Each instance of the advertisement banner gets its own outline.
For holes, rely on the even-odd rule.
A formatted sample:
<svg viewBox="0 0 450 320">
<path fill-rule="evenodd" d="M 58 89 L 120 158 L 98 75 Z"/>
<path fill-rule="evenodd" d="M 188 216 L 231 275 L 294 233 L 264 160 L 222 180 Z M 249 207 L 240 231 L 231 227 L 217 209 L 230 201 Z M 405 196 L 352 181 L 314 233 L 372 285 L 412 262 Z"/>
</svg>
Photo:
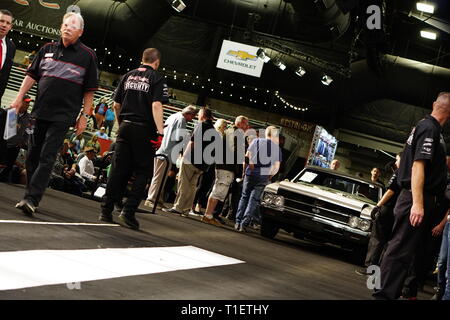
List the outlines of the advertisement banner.
<svg viewBox="0 0 450 320">
<path fill-rule="evenodd" d="M 79 12 L 79 7 L 71 5 L 78 1 L 72 0 L 2 0 L 1 9 L 6 9 L 12 12 L 14 17 L 13 30 L 20 31 L 26 33 L 51 39 L 58 39 L 60 36 L 60 28 L 63 16 L 66 12 L 71 11 Z"/>
<path fill-rule="evenodd" d="M 260 77 L 264 63 L 260 58 L 259 60 L 256 54 L 259 48 L 257 47 L 247 45 L 240 43 L 227 40 L 224 40 L 222 46 L 220 54 L 218 60 L 217 64 L 217 68 L 223 69 L 248 75 L 256 77 Z"/>
</svg>

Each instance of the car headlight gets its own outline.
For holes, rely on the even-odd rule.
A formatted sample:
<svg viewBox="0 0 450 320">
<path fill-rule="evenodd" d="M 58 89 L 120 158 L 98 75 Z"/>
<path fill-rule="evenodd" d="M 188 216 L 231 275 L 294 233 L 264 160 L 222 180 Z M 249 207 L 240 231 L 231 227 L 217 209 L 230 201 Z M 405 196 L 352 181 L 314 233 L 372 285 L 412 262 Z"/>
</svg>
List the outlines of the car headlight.
<svg viewBox="0 0 450 320">
<path fill-rule="evenodd" d="M 273 207 L 279 209 L 283 209 L 284 207 L 284 198 L 283 196 L 279 196 L 275 194 L 267 192 L 263 194 L 262 199 L 262 204 Z"/>
<path fill-rule="evenodd" d="M 284 197 L 282 196 L 275 196 L 273 202 L 274 205 L 278 207 L 283 207 L 284 205 Z"/>
<path fill-rule="evenodd" d="M 360 219 L 359 224 L 358 228 L 359 227 L 362 231 L 369 231 L 371 226 L 371 224 L 370 220 L 364 219 Z"/>
<path fill-rule="evenodd" d="M 349 222 L 348 222 L 350 227 L 355 228 L 357 228 L 359 223 L 359 218 L 355 216 L 351 216 L 353 217 L 350 217 Z"/>
<path fill-rule="evenodd" d="M 363 219 L 359 217 L 355 216 L 351 216 L 353 217 L 350 217 L 348 223 L 350 227 L 359 229 L 363 231 L 369 231 L 371 227 L 371 221 L 367 219 Z"/>
<path fill-rule="evenodd" d="M 273 194 L 269 193 L 265 192 L 267 193 L 264 193 L 262 201 L 265 203 L 270 204 L 272 200 L 273 196 Z"/>
</svg>

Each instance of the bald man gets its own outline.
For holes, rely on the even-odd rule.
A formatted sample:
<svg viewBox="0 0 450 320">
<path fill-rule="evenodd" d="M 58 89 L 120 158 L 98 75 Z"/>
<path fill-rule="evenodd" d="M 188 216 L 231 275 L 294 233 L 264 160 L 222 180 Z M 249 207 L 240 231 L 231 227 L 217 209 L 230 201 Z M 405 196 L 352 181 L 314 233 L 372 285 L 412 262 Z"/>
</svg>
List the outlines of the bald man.
<svg viewBox="0 0 450 320">
<path fill-rule="evenodd" d="M 444 193 L 447 183 L 446 149 L 441 130 L 450 118 L 450 92 L 442 92 L 434 102 L 432 113 L 421 120 L 417 124 L 412 130 L 406 142 L 403 152 L 402 160 L 398 171 L 398 183 L 402 188 L 394 210 L 394 226 L 392 232 L 392 238 L 388 243 L 384 257 L 381 264 L 381 288 L 377 289 L 373 296 L 377 299 L 397 299 L 400 295 L 404 279 L 418 245 L 423 239 L 424 234 L 431 231 L 429 220 L 435 203 L 436 196 Z"/>
</svg>

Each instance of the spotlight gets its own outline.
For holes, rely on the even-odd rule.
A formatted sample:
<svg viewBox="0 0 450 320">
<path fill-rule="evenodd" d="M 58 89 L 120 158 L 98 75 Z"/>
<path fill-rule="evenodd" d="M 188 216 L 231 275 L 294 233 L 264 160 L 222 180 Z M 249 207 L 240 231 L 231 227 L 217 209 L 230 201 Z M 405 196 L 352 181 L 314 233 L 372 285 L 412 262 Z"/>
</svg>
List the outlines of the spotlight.
<svg viewBox="0 0 450 320">
<path fill-rule="evenodd" d="M 303 67 L 299 66 L 296 70 L 295 72 L 299 77 L 303 77 L 306 73 L 306 71 Z"/>
<path fill-rule="evenodd" d="M 269 62 L 271 59 L 271 58 L 267 56 L 264 50 L 264 49 L 261 48 L 257 50 L 257 54 L 258 58 L 262 60 L 265 63 Z"/>
<path fill-rule="evenodd" d="M 434 12 L 435 6 L 432 4 L 421 2 L 417 2 L 416 5 L 417 10 L 420 11 L 431 14 L 435 13 Z"/>
<path fill-rule="evenodd" d="M 282 70 L 285 70 L 286 69 L 286 65 L 280 60 L 276 60 L 275 62 L 274 60 L 274 63 L 276 66 Z"/>
<path fill-rule="evenodd" d="M 420 35 L 421 33 L 421 37 L 428 39 L 435 40 L 437 39 L 437 33 L 429 31 L 423 30 L 421 30 Z"/>
<path fill-rule="evenodd" d="M 324 75 L 321 80 L 322 84 L 327 85 L 325 86 L 329 86 L 333 80 L 330 76 L 326 75 Z"/>
<path fill-rule="evenodd" d="M 183 11 L 186 7 L 185 3 L 181 0 L 168 0 L 168 1 L 172 7 L 175 11 L 179 12 Z"/>
</svg>

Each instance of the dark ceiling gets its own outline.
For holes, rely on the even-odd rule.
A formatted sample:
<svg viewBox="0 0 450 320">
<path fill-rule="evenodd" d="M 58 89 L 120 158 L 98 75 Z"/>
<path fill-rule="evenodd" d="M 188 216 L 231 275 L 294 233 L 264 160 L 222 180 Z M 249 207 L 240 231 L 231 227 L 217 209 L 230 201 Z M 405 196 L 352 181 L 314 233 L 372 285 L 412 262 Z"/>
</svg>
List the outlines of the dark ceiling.
<svg viewBox="0 0 450 320">
<path fill-rule="evenodd" d="M 96 50 L 102 70 L 120 74 L 138 65 L 142 48 L 153 46 L 159 48 L 163 55 L 160 71 L 166 75 L 170 87 L 199 93 L 199 104 L 203 103 L 206 97 L 212 97 L 321 124 L 331 129 L 342 128 L 351 129 L 354 122 L 363 133 L 402 142 L 412 123 L 419 119 L 399 119 L 397 114 L 389 111 L 401 108 L 409 114 L 422 114 L 416 108 L 429 110 L 436 94 L 443 90 L 449 91 L 450 45 L 449 37 L 450 3 L 446 0 L 433 0 L 437 7 L 436 14 L 419 16 L 415 8 L 416 1 L 404 0 L 318 0 L 183 0 L 188 7 L 181 13 L 175 12 L 165 0 L 74 0 L 81 8 L 86 20 L 86 29 L 82 40 Z M 260 79 L 215 68 L 223 39 L 259 46 L 286 62 L 287 69 L 282 71 L 270 62 L 265 65 Z M 367 6 L 375 3 L 384 9 L 382 30 L 367 30 Z M 275 90 L 292 105 L 309 108 L 306 112 L 285 108 L 277 109 Z M 30 50 L 41 44 L 39 40 L 29 41 L 29 36 L 12 33 L 16 40 L 24 39 L 19 47 Z M 420 38 L 420 29 L 437 30 L 438 36 L 436 41 Z M 334 79 L 330 86 L 324 86 L 319 79 L 326 73 Z M 306 76 L 300 78 L 293 72 L 300 64 L 307 70 Z M 312 57 L 318 61 L 312 62 L 304 57 Z M 373 110 L 383 111 L 382 116 Z M 384 130 L 387 126 L 393 130 Z M 345 76 L 350 71 L 351 77 Z"/>
</svg>

